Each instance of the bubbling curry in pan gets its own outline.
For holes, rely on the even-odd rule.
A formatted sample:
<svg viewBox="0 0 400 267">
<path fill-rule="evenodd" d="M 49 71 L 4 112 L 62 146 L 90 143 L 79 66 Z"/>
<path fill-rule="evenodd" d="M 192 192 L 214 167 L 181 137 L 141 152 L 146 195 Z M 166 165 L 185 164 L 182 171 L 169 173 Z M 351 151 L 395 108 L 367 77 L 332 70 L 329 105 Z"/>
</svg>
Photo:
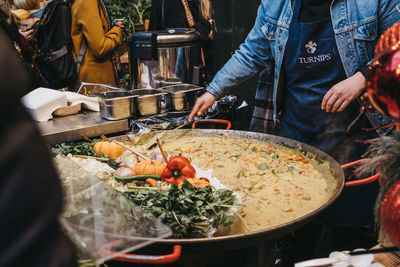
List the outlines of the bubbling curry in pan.
<svg viewBox="0 0 400 267">
<path fill-rule="evenodd" d="M 314 159 L 312 154 L 305 154 L 298 150 L 275 144 L 253 139 L 246 139 L 214 135 L 210 136 L 173 135 L 167 134 L 162 137 L 163 148 L 168 155 L 181 155 L 188 158 L 191 162 L 203 169 L 214 169 L 214 174 L 223 184 L 239 194 L 243 203 L 240 213 L 247 225 L 238 219 L 229 233 L 234 234 L 267 229 L 297 219 L 314 211 L 328 202 L 337 189 L 338 185 L 336 181 L 329 171 L 328 163 L 319 163 Z"/>
</svg>

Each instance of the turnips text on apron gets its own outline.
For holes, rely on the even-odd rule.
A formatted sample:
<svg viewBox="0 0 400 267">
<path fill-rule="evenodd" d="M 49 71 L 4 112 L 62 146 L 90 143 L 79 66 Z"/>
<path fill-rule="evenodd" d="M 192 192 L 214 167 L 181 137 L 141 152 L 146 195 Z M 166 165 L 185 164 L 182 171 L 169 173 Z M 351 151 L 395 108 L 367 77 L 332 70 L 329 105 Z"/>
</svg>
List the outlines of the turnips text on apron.
<svg viewBox="0 0 400 267">
<path fill-rule="evenodd" d="M 358 131 L 352 136 L 346 135 L 346 129 L 359 113 L 359 104 L 354 100 L 343 112 L 328 113 L 321 109 L 322 100 L 326 93 L 337 83 L 347 79 L 336 44 L 332 23 L 330 17 L 315 22 L 305 23 L 298 21 L 302 0 L 297 0 L 289 30 L 289 37 L 286 46 L 283 67 L 287 83 L 287 87 L 284 106 L 282 113 L 282 135 L 314 146 L 328 153 L 341 163 L 349 162 L 360 157 L 365 152 L 365 144 L 355 144 L 354 140 L 357 138 L 361 139 L 368 135 L 361 131 L 360 127 L 371 127 L 365 117 L 358 124 Z M 332 224 L 353 226 L 373 224 L 373 214 L 372 209 L 377 192 L 377 185 L 373 184 L 351 189 L 346 188 L 337 202 L 320 217 Z"/>
</svg>

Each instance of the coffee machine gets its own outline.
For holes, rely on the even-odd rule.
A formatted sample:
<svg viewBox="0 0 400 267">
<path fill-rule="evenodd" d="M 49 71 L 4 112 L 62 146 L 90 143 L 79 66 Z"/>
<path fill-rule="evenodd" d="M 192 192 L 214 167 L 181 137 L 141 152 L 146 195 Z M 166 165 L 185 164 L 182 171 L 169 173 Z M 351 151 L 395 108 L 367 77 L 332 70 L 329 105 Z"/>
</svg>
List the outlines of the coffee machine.
<svg viewBox="0 0 400 267">
<path fill-rule="evenodd" d="M 131 89 L 146 88 L 158 88 L 181 83 L 200 85 L 204 86 L 204 68 L 202 60 L 202 54 L 199 35 L 194 29 L 182 28 L 175 28 L 161 31 L 141 32 L 133 33 L 129 41 L 129 50 Z"/>
</svg>

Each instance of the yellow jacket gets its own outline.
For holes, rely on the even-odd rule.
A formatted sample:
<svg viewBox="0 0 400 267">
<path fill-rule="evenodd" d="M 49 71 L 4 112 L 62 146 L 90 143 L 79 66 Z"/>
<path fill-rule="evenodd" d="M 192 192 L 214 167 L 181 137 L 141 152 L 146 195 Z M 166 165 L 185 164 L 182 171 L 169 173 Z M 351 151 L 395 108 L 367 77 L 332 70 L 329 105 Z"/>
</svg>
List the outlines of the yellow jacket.
<svg viewBox="0 0 400 267">
<path fill-rule="evenodd" d="M 80 67 L 79 75 L 79 79 L 84 82 L 108 84 L 116 84 L 112 62 L 112 52 L 120 41 L 122 33 L 120 28 L 115 26 L 109 30 L 109 26 L 106 18 L 98 4 L 98 0 L 76 0 L 72 2 L 71 11 L 72 19 L 71 34 L 75 59 L 79 53 L 85 38 L 87 42 L 88 46 Z"/>
</svg>

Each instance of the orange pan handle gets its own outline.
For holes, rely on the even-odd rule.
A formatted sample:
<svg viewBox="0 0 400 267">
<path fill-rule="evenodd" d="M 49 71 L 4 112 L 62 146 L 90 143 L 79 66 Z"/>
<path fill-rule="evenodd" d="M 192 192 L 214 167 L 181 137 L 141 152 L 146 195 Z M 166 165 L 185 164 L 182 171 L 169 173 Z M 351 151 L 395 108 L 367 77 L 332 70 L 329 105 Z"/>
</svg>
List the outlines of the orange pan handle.
<svg viewBox="0 0 400 267">
<path fill-rule="evenodd" d="M 348 187 L 358 186 L 368 184 L 374 182 L 378 180 L 380 176 L 380 174 L 379 172 L 374 175 L 367 178 L 361 179 L 356 180 L 352 181 L 345 182 L 345 186 Z M 342 169 L 346 169 L 352 167 L 362 164 L 362 160 L 359 160 L 345 164 L 341 166 Z"/>
<path fill-rule="evenodd" d="M 172 253 L 167 255 L 142 255 L 132 254 L 118 253 L 111 250 L 111 247 L 117 244 L 113 241 L 100 247 L 100 251 L 102 254 L 115 255 L 116 257 L 112 259 L 116 261 L 134 263 L 157 264 L 163 264 L 176 262 L 181 255 L 182 246 L 178 245 L 174 245 Z"/>
<path fill-rule="evenodd" d="M 225 124 L 226 126 L 225 130 L 230 130 L 232 125 L 231 126 L 231 122 L 227 120 L 217 119 L 212 119 L 208 120 L 198 120 L 192 123 L 192 129 L 196 129 L 198 124 L 206 123 L 217 124 Z"/>
</svg>

